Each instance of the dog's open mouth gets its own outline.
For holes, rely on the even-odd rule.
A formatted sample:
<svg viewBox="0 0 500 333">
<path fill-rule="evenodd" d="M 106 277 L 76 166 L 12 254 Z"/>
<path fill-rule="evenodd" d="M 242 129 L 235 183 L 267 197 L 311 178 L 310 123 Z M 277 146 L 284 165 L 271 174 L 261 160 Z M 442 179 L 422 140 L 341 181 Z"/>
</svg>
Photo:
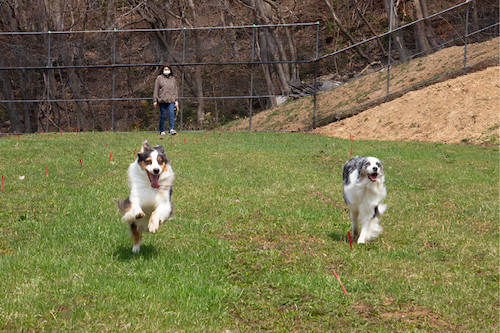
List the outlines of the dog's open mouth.
<svg viewBox="0 0 500 333">
<path fill-rule="evenodd" d="M 376 173 L 372 173 L 374 174 L 369 174 L 367 175 L 369 179 L 373 182 L 375 182 L 377 179 L 378 174 Z"/>
<path fill-rule="evenodd" d="M 159 175 L 152 174 L 148 172 L 147 172 L 151 185 L 154 188 L 158 188 L 160 187 L 159 180 Z"/>
</svg>

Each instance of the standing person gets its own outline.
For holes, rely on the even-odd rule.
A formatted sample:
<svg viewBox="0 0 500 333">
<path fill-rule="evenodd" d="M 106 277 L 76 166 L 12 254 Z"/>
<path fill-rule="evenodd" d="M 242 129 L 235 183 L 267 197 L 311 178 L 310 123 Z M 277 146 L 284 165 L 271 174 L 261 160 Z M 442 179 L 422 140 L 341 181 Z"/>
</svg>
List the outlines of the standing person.
<svg viewBox="0 0 500 333">
<path fill-rule="evenodd" d="M 159 131 L 161 135 L 165 135 L 164 127 L 167 111 L 168 110 L 169 134 L 174 135 L 178 133 L 174 129 L 174 107 L 178 109 L 178 89 L 176 80 L 172 75 L 171 69 L 168 65 L 164 65 L 161 72 L 157 77 L 155 83 L 153 95 L 153 105 L 156 109 L 159 105 L 160 112 L 159 127 Z"/>
</svg>

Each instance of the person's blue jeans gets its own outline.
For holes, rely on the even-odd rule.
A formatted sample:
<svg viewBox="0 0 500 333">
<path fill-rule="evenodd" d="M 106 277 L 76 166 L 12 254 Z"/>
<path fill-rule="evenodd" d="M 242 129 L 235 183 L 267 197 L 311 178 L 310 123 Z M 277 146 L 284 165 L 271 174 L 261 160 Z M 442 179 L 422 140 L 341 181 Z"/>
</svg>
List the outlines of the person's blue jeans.
<svg viewBox="0 0 500 333">
<path fill-rule="evenodd" d="M 175 104 L 173 103 L 160 103 L 159 106 L 160 111 L 159 126 L 159 131 L 160 133 L 164 131 L 164 126 L 166 118 L 167 112 L 167 108 L 168 110 L 169 131 L 173 129 L 174 127 L 174 115 L 175 117 L 174 108 Z"/>
</svg>

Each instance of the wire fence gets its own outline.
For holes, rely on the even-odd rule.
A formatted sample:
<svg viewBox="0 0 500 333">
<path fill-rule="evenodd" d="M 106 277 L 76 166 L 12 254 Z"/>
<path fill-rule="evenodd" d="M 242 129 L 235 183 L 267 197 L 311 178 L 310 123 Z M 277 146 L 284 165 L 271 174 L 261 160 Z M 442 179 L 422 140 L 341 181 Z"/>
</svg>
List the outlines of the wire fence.
<svg viewBox="0 0 500 333">
<path fill-rule="evenodd" d="M 192 122 L 194 104 L 204 100 L 207 113 L 219 125 L 229 118 L 219 115 L 236 112 L 238 117 L 248 117 L 248 131 L 252 131 L 252 119 L 255 105 L 261 110 L 268 106 L 269 99 L 312 97 L 313 103 L 311 118 L 297 129 L 306 130 L 338 119 L 448 75 L 465 74 L 467 69 L 498 58 L 498 54 L 484 59 L 475 57 L 471 64 L 468 55 L 469 39 L 486 40 L 498 35 L 498 21 L 470 32 L 469 0 L 422 19 L 367 39 L 353 45 L 331 52 L 320 41 L 320 23 L 283 24 L 198 28 L 106 30 L 86 31 L 10 32 L 0 32 L 0 39 L 3 51 L 3 59 L 0 63 L 0 79 L 8 77 L 14 88 L 9 97 L 4 84 L 2 104 L 8 111 L 23 113 L 26 120 L 35 117 L 38 131 L 72 130 L 73 125 L 87 119 L 91 128 L 116 130 L 131 129 L 137 119 L 151 114 L 152 82 L 144 82 L 145 77 L 154 77 L 154 71 L 164 65 L 164 52 L 177 61 L 170 63 L 180 81 L 180 108 L 178 116 L 180 130 L 185 130 L 184 121 Z M 442 20 L 450 26 L 437 45 L 425 55 L 452 45 L 463 45 L 463 61 L 457 69 L 455 64 L 444 66 L 430 78 L 401 85 L 396 83 L 400 78 L 390 71 L 402 62 L 394 59 L 393 35 L 401 32 L 410 35 L 416 24 L 428 21 L 435 30 L 441 29 Z M 385 74 L 385 80 L 380 80 L 380 85 L 372 90 L 385 91 L 381 96 L 366 94 L 370 97 L 335 106 L 321 100 L 324 92 L 319 74 L 339 71 L 338 64 L 355 55 L 355 47 L 366 47 L 380 39 L 385 47 L 386 58 L 378 58 L 365 74 L 349 79 L 349 83 L 362 78 L 368 73 L 378 72 Z M 287 32 L 293 31 L 292 39 L 298 51 L 293 60 L 271 55 L 266 61 L 256 55 L 263 47 L 255 40 L 264 29 L 272 29 L 277 37 L 285 40 Z M 308 82 L 290 81 L 288 89 L 284 89 L 283 82 L 266 80 L 264 65 L 282 64 L 304 74 Z M 203 96 L 193 91 L 193 73 L 201 68 L 204 72 Z M 450 20 L 440 19 L 451 14 L 465 18 L 459 25 L 451 26 Z M 244 41 L 235 51 L 229 36 L 236 36 Z M 168 37 L 168 49 L 158 41 L 157 34 Z M 421 52 L 408 55 L 410 59 L 421 57 Z M 231 61 L 224 60 L 232 53 Z"/>
<path fill-rule="evenodd" d="M 377 97 L 367 100 L 356 101 L 347 107 L 343 106 L 333 112 L 331 107 L 327 107 L 329 113 L 327 116 L 317 119 L 314 114 L 312 122 L 312 128 L 315 128 L 317 124 L 321 125 L 353 115 L 365 109 L 400 96 L 407 92 L 443 79 L 459 75 L 465 75 L 468 69 L 481 68 L 493 64 L 498 64 L 499 54 L 498 42 L 492 43 L 491 48 L 490 56 L 482 57 L 471 57 L 471 62 L 468 57 L 468 40 L 472 37 L 476 37 L 479 41 L 498 36 L 498 32 L 499 22 L 493 23 L 470 33 L 470 19 L 469 15 L 470 7 L 470 0 L 456 5 L 432 15 L 366 40 L 350 47 L 322 56 L 318 61 L 340 54 L 353 47 L 363 45 L 374 39 L 383 38 L 389 35 L 386 64 L 373 69 L 369 74 L 376 72 L 382 73 L 386 72 L 385 87 L 379 86 L 373 90 L 378 91 L 385 90 L 385 93 Z M 419 23 L 431 20 L 450 12 L 456 11 L 458 9 L 465 10 L 465 19 L 463 32 L 456 31 L 452 39 L 444 40 L 439 44 L 424 52 L 418 52 L 411 54 L 408 58 L 413 59 L 429 55 L 452 45 L 463 45 L 463 59 L 457 67 L 457 61 L 452 62 L 447 65 L 442 65 L 440 69 L 434 72 L 431 77 L 416 81 L 409 80 L 402 84 L 397 85 L 391 90 L 392 83 L 402 79 L 395 74 L 391 75 L 391 68 L 397 65 L 402 65 L 400 61 L 393 61 L 391 57 L 391 42 L 393 34 L 399 31 L 404 31 Z M 362 78 L 368 74 L 362 74 L 351 79 L 350 83 Z M 479 35 L 488 32 L 488 38 L 480 38 Z"/>
</svg>

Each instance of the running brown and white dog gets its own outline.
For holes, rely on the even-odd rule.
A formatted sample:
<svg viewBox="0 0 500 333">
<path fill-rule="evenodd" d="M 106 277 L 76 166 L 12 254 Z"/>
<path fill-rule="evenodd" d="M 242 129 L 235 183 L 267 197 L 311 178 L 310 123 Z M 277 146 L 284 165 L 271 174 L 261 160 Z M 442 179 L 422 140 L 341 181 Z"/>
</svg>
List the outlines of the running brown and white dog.
<svg viewBox="0 0 500 333">
<path fill-rule="evenodd" d="M 351 158 L 343 167 L 343 193 L 344 199 L 349 208 L 349 212 L 352 223 L 352 229 L 353 239 L 360 243 L 364 243 L 374 237 L 376 237 L 381 233 L 382 228 L 379 224 L 379 219 L 385 211 L 387 206 L 381 202 L 386 196 L 386 189 L 384 183 L 385 179 L 382 165 L 380 160 L 374 157 L 357 156 Z M 358 221 L 361 225 L 361 233 L 358 232 Z"/>
<path fill-rule="evenodd" d="M 139 252 L 142 233 L 145 232 L 155 233 L 161 224 L 167 220 L 171 215 L 172 211 L 172 205 L 171 198 L 174 173 L 165 154 L 163 146 L 155 145 L 152 150 L 146 139 L 144 140 L 135 160 L 129 167 L 127 172 L 130 190 L 129 198 L 117 202 L 119 208 L 123 215 L 123 219 L 129 223 L 130 227 L 130 232 L 133 242 L 133 247 L 132 251 L 135 253 Z"/>
</svg>

